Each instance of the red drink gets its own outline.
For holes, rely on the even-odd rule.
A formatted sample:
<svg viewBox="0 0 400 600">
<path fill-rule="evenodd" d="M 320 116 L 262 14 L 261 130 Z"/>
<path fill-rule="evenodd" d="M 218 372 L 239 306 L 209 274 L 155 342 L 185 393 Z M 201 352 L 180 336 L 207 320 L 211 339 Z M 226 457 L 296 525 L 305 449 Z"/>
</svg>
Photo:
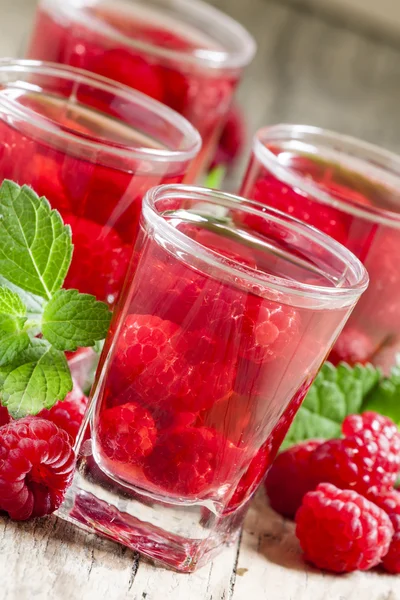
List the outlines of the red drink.
<svg viewBox="0 0 400 600">
<path fill-rule="evenodd" d="M 30 58 L 70 64 L 111 78 L 137 89 L 169 106 L 187 118 L 199 131 L 203 140 L 203 151 L 192 172 L 194 178 L 205 163 L 211 159 L 236 86 L 244 67 L 254 55 L 254 42 L 247 32 L 237 23 L 210 6 L 194 0 L 175 0 L 171 3 L 165 0 L 89 2 L 85 0 L 66 2 L 62 0 L 43 0 L 40 4 L 28 54 Z"/>
<path fill-rule="evenodd" d="M 44 195 L 72 228 L 74 248 L 73 262 L 64 285 L 95 295 L 99 299 L 114 303 L 121 287 L 136 236 L 143 193 L 158 182 L 181 182 L 192 159 L 200 147 L 198 134 L 184 119 L 172 111 L 128 88 L 68 67 L 22 62 L 0 64 L 0 131 L 2 142 L 0 157 L 0 177 L 12 179 L 20 184 L 28 184 L 40 195 Z M 100 98 L 103 103 L 105 112 L 101 111 Z"/>
<path fill-rule="evenodd" d="M 86 441 L 82 445 L 76 484 L 64 514 L 177 569 L 189 572 L 206 561 L 224 542 L 236 536 L 249 499 L 261 481 L 317 371 L 363 289 L 367 286 L 367 273 L 351 253 L 319 233 L 273 213 L 264 216 L 245 200 L 208 190 L 178 186 L 161 186 L 146 194 L 135 262 L 115 313 L 92 397 L 91 448 Z M 247 221 L 250 216 L 263 221 L 269 232 L 261 236 Z"/>
<path fill-rule="evenodd" d="M 298 126 L 277 126 L 261 130 L 255 137 L 253 153 L 241 190 L 243 195 L 283 211 L 318 228 L 343 244 L 362 260 L 370 275 L 370 286 L 356 308 L 330 356 L 332 362 L 346 361 L 350 364 L 372 362 L 389 371 L 400 348 L 400 178 L 400 160 L 395 155 L 357 140 L 310 127 Z"/>
</svg>

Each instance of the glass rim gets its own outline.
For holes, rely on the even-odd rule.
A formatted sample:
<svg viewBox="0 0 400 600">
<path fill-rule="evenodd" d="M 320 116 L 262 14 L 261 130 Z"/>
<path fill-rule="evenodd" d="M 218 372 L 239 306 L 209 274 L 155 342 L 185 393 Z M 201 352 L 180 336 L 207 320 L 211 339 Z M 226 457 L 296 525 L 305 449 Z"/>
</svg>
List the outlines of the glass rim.
<svg viewBox="0 0 400 600">
<path fill-rule="evenodd" d="M 2 73 L 20 73 L 41 75 L 71 81 L 75 84 L 86 84 L 98 91 L 103 91 L 129 102 L 133 102 L 142 110 L 153 113 L 181 132 L 186 145 L 181 149 L 160 149 L 125 145 L 117 146 L 104 140 L 90 140 L 79 135 L 79 132 L 61 130 L 58 124 L 27 107 L 0 96 L 0 103 L 8 112 L 18 118 L 22 118 L 40 129 L 64 140 L 91 150 L 105 150 L 116 157 L 163 162 L 184 162 L 192 159 L 199 153 L 202 143 L 201 136 L 197 130 L 188 120 L 172 109 L 139 91 L 125 85 L 102 76 L 85 70 L 67 65 L 44 61 L 12 59 L 0 59 L 0 87 Z M 118 122 L 124 124 L 123 119 L 118 118 Z M 88 109 L 93 110 L 89 105 Z"/>
<path fill-rule="evenodd" d="M 222 50 L 211 50 L 203 49 L 193 53 L 165 48 L 149 42 L 134 40 L 103 22 L 95 16 L 87 15 L 80 15 L 81 22 L 93 23 L 109 37 L 121 41 L 126 45 L 151 53 L 189 64 L 194 64 L 214 69 L 228 68 L 232 69 L 241 68 L 250 63 L 256 52 L 256 43 L 252 35 L 237 21 L 215 7 L 201 0 L 175 0 L 179 4 L 185 6 L 185 8 L 196 16 L 200 16 L 218 26 L 221 32 L 229 32 L 237 42 L 237 47 L 236 51 Z M 63 4 L 61 8 L 65 11 L 82 8 L 85 4 L 80 0 L 73 0 L 68 6 Z M 54 0 L 50 0 L 52 5 Z M 60 4 L 61 0 L 56 0 Z"/>
<path fill-rule="evenodd" d="M 368 288 L 369 276 L 363 264 L 350 250 L 317 229 L 291 216 L 271 207 L 266 207 L 258 202 L 225 192 L 204 187 L 181 184 L 164 184 L 149 189 L 143 197 L 142 213 L 145 220 L 155 226 L 158 236 L 162 236 L 212 267 L 216 267 L 232 277 L 240 276 L 252 285 L 271 289 L 281 292 L 313 299 L 327 299 L 347 301 L 348 305 Z M 255 216 L 278 223 L 288 229 L 312 241 L 351 268 L 355 281 L 343 287 L 320 286 L 287 279 L 264 272 L 262 274 L 254 268 L 224 256 L 222 261 L 217 254 L 199 242 L 194 240 L 168 223 L 156 207 L 157 200 L 172 199 L 177 197 L 209 202 L 211 200 L 217 205 L 241 210 Z"/>
<path fill-rule="evenodd" d="M 352 151 L 351 156 L 368 165 L 368 159 L 357 154 L 362 151 L 376 161 L 378 158 L 388 171 L 388 164 L 393 170 L 392 176 L 398 178 L 400 188 L 400 155 L 358 138 L 315 126 L 282 123 L 261 128 L 254 134 L 252 148 L 255 156 L 261 163 L 282 181 L 305 192 L 311 196 L 311 200 L 320 202 L 357 217 L 394 228 L 400 228 L 400 213 L 371 205 L 362 205 L 351 199 L 342 200 L 333 196 L 327 191 L 320 188 L 317 183 L 300 175 L 289 167 L 282 164 L 276 155 L 267 148 L 265 144 L 288 140 L 300 140 L 297 136 L 301 135 L 305 136 L 310 135 L 328 142 L 337 152 L 347 156 L 346 148 Z M 310 141 L 310 146 L 314 142 Z M 307 143 L 306 139 L 302 140 Z"/>
</svg>

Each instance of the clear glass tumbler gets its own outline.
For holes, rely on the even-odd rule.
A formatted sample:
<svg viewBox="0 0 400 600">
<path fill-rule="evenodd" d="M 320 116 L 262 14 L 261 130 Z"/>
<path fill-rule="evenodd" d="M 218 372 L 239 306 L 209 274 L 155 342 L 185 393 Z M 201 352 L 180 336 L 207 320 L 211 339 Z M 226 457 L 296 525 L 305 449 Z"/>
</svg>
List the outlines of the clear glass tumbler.
<svg viewBox="0 0 400 600">
<path fill-rule="evenodd" d="M 138 92 L 116 82 L 72 67 L 40 62 L 0 60 L 0 179 L 9 178 L 20 184 L 28 184 L 40 195 L 46 196 L 53 208 L 58 209 L 64 220 L 72 227 L 74 248 L 73 260 L 65 285 L 96 296 L 100 300 L 114 304 L 123 281 L 137 232 L 142 198 L 145 192 L 155 185 L 182 181 L 201 144 L 200 136 L 189 122 L 172 110 Z"/>
<path fill-rule="evenodd" d="M 60 515 L 122 543 L 176 569 L 190 572 L 207 561 L 223 544 L 235 540 L 250 499 L 268 469 L 307 390 L 369 279 L 363 266 L 348 250 L 318 231 L 272 209 L 259 212 L 256 203 L 216 191 L 180 185 L 165 185 L 150 190 L 145 197 L 136 248 L 98 368 L 88 419 L 77 446 L 78 462 L 74 481 Z M 264 224 L 263 232 L 253 225 Z"/>
<path fill-rule="evenodd" d="M 254 138 L 252 156 L 240 192 L 244 196 L 280 210 L 320 229 L 350 249 L 364 264 L 370 276 L 370 286 L 357 307 L 329 357 L 334 364 L 342 360 L 351 364 L 371 362 L 382 367 L 387 373 L 392 367 L 400 350 L 400 157 L 380 148 L 352 138 L 317 128 L 299 125 L 278 125 L 261 129 Z"/>
<path fill-rule="evenodd" d="M 83 68 L 111 78 L 137 89 L 169 106 L 187 118 L 199 131 L 203 140 L 203 149 L 191 172 L 192 179 L 196 178 L 212 157 L 236 87 L 244 68 L 254 56 L 255 44 L 252 38 L 241 25 L 211 6 L 198 0 L 68 0 L 41 0 L 28 51 L 29 58 L 59 62 Z"/>
</svg>

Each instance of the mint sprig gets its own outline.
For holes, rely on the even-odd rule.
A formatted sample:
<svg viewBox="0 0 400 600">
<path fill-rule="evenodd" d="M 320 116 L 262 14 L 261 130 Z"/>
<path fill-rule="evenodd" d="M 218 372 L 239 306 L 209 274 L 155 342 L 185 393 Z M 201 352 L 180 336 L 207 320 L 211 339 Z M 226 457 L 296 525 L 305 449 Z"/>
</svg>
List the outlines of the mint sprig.
<svg viewBox="0 0 400 600">
<path fill-rule="evenodd" d="M 50 408 L 59 400 L 63 400 L 72 388 L 71 374 L 63 351 L 75 350 L 79 347 L 94 346 L 105 337 L 109 326 L 111 314 L 106 304 L 97 301 L 95 297 L 72 290 L 61 289 L 70 265 L 73 251 L 71 228 L 63 224 L 60 214 L 51 208 L 49 203 L 44 197 L 40 197 L 30 188 L 5 180 L 0 187 L 0 400 L 14 418 L 38 413 L 43 408 Z"/>
<path fill-rule="evenodd" d="M 334 367 L 331 363 L 326 362 L 317 376 L 295 418 L 286 436 L 283 448 L 307 439 L 316 438 L 330 439 L 340 436 L 342 423 L 346 416 L 353 413 L 363 412 L 368 395 L 382 382 L 382 374 L 380 370 L 370 365 L 351 367 L 344 363 Z"/>
</svg>

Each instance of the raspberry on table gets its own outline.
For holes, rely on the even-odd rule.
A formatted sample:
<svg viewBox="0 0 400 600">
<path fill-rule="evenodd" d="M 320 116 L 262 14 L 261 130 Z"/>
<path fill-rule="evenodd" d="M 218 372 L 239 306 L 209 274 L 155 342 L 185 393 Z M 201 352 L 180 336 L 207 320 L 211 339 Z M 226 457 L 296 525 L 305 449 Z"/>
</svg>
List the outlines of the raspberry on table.
<svg viewBox="0 0 400 600">
<path fill-rule="evenodd" d="M 349 326 L 343 330 L 335 344 L 329 356 L 329 361 L 336 365 L 341 362 L 345 362 L 351 365 L 368 363 L 371 359 L 376 349 L 370 337 L 364 332 L 353 326 Z"/>
<path fill-rule="evenodd" d="M 7 424 L 11 421 L 11 417 L 6 407 L 0 405 L 0 427 Z"/>
<path fill-rule="evenodd" d="M 41 517 L 51 513 L 57 509 L 63 500 L 65 492 L 72 479 L 74 466 L 74 453 L 71 446 L 68 434 L 49 421 L 38 417 L 28 417 L 13 421 L 0 428 L 0 510 L 6 511 L 13 520 L 24 520 L 34 517 Z"/>
<path fill-rule="evenodd" d="M 383 567 L 389 572 L 395 574 L 400 574 L 400 491 L 393 489 L 382 492 L 373 492 L 368 495 L 368 499 L 386 512 L 390 519 L 394 528 L 394 534 L 388 552 L 383 559 Z"/>
<path fill-rule="evenodd" d="M 353 489 L 362 494 L 367 494 L 374 490 L 383 490 L 393 487 L 400 469 L 400 433 L 396 425 L 387 417 L 371 412 L 366 412 L 361 415 L 349 415 L 344 421 L 342 427 L 344 438 L 329 440 L 319 446 L 313 454 L 311 468 L 316 481 L 321 482 L 327 481 L 342 489 Z"/>
<path fill-rule="evenodd" d="M 70 214 L 63 214 L 64 224 L 70 224 L 72 231 L 72 239 L 74 246 L 74 251 L 71 265 L 64 284 L 65 288 L 74 288 L 83 293 L 88 293 L 96 296 L 99 300 L 106 301 L 112 304 L 118 296 L 128 264 L 131 252 L 129 246 L 125 245 L 116 230 L 110 227 L 99 224 L 91 220 Z"/>
<path fill-rule="evenodd" d="M 306 559 L 319 568 L 338 573 L 350 572 L 356 570 L 367 570 L 379 564 L 388 551 L 393 534 L 393 526 L 389 518 L 383 510 L 353 490 L 341 490 L 330 484 L 324 483 L 319 485 L 315 491 L 308 492 L 303 498 L 303 502 L 296 514 L 296 534 L 299 540 Z"/>
<path fill-rule="evenodd" d="M 88 402 L 88 398 L 83 393 L 75 381 L 72 391 L 68 394 L 64 400 L 58 402 L 50 409 L 43 409 L 38 416 L 46 419 L 54 423 L 69 434 L 73 442 L 74 442 L 81 426 Z"/>
<path fill-rule="evenodd" d="M 293 519 L 302 502 L 303 498 L 306 493 L 315 489 L 316 483 L 311 468 L 311 458 L 316 448 L 322 444 L 323 440 L 308 440 L 295 445 L 280 453 L 275 460 L 268 472 L 265 484 L 267 494 L 272 508 L 281 515 Z"/>
<path fill-rule="evenodd" d="M 157 435 L 157 429 L 154 420 L 149 411 L 137 404 L 133 403 L 128 403 L 120 406 L 116 406 L 102 411 L 99 416 L 98 437 L 101 447 L 106 456 L 110 459 L 126 463 L 135 464 L 140 464 L 152 451 L 156 441 Z"/>
<path fill-rule="evenodd" d="M 236 463 L 240 452 L 221 435 L 213 429 L 204 427 L 188 427 L 176 429 L 160 439 L 144 465 L 144 472 L 149 481 L 169 493 L 186 497 L 196 497 L 208 492 L 212 489 L 227 483 L 230 474 L 237 469 Z"/>
</svg>

